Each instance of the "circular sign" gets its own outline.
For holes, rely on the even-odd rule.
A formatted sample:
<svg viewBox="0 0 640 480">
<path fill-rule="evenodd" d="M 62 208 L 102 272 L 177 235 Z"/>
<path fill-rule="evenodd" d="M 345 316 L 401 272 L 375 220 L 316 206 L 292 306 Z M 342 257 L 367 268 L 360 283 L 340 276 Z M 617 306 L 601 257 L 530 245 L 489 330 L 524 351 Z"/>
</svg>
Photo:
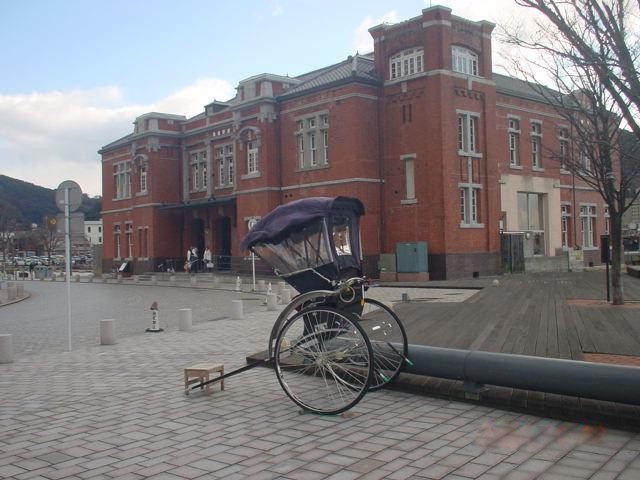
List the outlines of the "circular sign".
<svg viewBox="0 0 640 480">
<path fill-rule="evenodd" d="M 70 180 L 66 180 L 59 185 L 56 192 L 55 199 L 57 208 L 63 213 L 65 210 L 65 191 L 68 190 L 68 199 L 69 211 L 72 212 L 78 209 L 82 202 L 82 192 L 80 186 L 75 182 Z"/>
</svg>

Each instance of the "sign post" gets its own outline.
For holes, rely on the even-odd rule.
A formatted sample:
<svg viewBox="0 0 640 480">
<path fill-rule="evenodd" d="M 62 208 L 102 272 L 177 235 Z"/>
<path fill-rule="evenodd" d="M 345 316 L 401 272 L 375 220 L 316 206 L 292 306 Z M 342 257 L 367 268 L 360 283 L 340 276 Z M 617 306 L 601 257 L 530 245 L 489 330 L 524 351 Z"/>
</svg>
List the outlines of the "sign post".
<svg viewBox="0 0 640 480">
<path fill-rule="evenodd" d="M 68 180 L 61 183 L 58 187 L 55 198 L 58 209 L 64 213 L 65 225 L 65 274 L 67 294 L 68 334 L 68 351 L 71 352 L 71 256 L 70 254 L 71 248 L 70 213 L 78 209 L 82 201 L 82 192 L 80 186 L 75 182 Z"/>
</svg>

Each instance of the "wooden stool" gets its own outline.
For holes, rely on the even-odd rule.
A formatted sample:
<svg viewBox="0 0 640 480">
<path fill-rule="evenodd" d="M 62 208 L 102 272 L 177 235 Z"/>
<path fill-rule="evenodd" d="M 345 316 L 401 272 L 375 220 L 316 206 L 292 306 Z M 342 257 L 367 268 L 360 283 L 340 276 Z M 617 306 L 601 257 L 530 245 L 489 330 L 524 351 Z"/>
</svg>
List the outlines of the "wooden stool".
<svg viewBox="0 0 640 480">
<path fill-rule="evenodd" d="M 208 381 L 211 373 L 218 372 L 220 377 L 224 375 L 224 366 L 221 364 L 197 364 L 184 369 L 185 393 L 188 393 L 190 385 L 196 383 L 204 383 Z M 211 395 L 211 384 L 208 384 L 200 389 L 206 388 L 207 395 Z M 221 390 L 224 390 L 224 380 L 220 380 Z"/>
</svg>

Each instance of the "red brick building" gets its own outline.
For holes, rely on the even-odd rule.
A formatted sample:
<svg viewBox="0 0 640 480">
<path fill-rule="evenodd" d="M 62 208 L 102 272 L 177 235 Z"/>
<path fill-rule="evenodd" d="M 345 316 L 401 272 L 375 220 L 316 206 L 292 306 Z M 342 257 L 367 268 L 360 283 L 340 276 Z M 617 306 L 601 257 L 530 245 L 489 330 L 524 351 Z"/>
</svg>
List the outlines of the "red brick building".
<svg viewBox="0 0 640 480">
<path fill-rule="evenodd" d="M 381 25 L 370 29 L 375 45 L 373 54 L 352 56 L 343 61 L 297 77 L 263 74 L 240 81 L 234 99 L 209 104 L 194 118 L 151 112 L 135 119 L 135 132 L 102 148 L 103 176 L 104 269 L 130 260 L 136 272 L 153 270 L 167 258 L 184 259 L 188 247 L 210 248 L 214 255 L 240 256 L 239 243 L 248 230 L 248 223 L 282 203 L 304 197 L 344 195 L 358 197 L 366 207 L 362 230 L 364 252 L 373 267 L 379 254 L 394 254 L 398 243 L 426 242 L 430 278 L 440 279 L 492 274 L 501 272 L 501 231 L 519 233 L 527 261 L 552 261 L 570 247 L 580 246 L 587 262 L 595 262 L 599 239 L 607 224 L 602 198 L 561 168 L 561 156 L 571 154 L 569 126 L 525 82 L 492 73 L 491 35 L 494 25 L 488 22 L 473 22 L 452 15 L 450 9 L 441 6 L 424 9 L 420 16 L 394 25 Z"/>
</svg>

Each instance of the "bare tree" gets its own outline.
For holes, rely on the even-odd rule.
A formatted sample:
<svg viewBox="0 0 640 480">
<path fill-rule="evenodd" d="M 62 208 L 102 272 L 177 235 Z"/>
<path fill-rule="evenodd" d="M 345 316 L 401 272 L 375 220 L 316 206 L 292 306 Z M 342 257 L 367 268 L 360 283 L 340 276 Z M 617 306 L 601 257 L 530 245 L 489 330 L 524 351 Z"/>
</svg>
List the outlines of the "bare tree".
<svg viewBox="0 0 640 480">
<path fill-rule="evenodd" d="M 51 266 L 51 257 L 53 252 L 60 246 L 63 241 L 63 236 L 58 231 L 56 217 L 45 217 L 43 224 L 44 225 L 37 230 L 37 236 L 39 241 L 43 245 L 48 257 L 48 262 Z"/>
<path fill-rule="evenodd" d="M 3 266 L 6 265 L 7 257 L 7 250 L 17 230 L 19 229 L 23 222 L 22 215 L 16 207 L 5 201 L 0 201 L 0 248 L 2 251 Z"/>
<path fill-rule="evenodd" d="M 622 255 L 622 215 L 638 197 L 639 192 L 635 186 L 640 175 L 640 160 L 626 162 L 625 168 L 621 169 L 620 137 L 624 127 L 629 129 L 640 139 L 640 80 L 638 73 L 640 62 L 640 37 L 638 33 L 640 1 L 612 0 L 608 1 L 588 0 L 555 1 L 543 0 L 515 0 L 517 4 L 539 12 L 534 28 L 502 31 L 501 39 L 506 42 L 538 53 L 534 56 L 528 55 L 526 60 L 512 59 L 515 70 L 532 82 L 532 87 L 544 96 L 571 128 L 572 155 L 554 155 L 573 173 L 601 195 L 609 210 L 612 253 L 612 303 L 620 304 L 624 303 L 621 273 Z M 542 87 L 542 83 L 551 84 L 549 89 Z"/>
</svg>

